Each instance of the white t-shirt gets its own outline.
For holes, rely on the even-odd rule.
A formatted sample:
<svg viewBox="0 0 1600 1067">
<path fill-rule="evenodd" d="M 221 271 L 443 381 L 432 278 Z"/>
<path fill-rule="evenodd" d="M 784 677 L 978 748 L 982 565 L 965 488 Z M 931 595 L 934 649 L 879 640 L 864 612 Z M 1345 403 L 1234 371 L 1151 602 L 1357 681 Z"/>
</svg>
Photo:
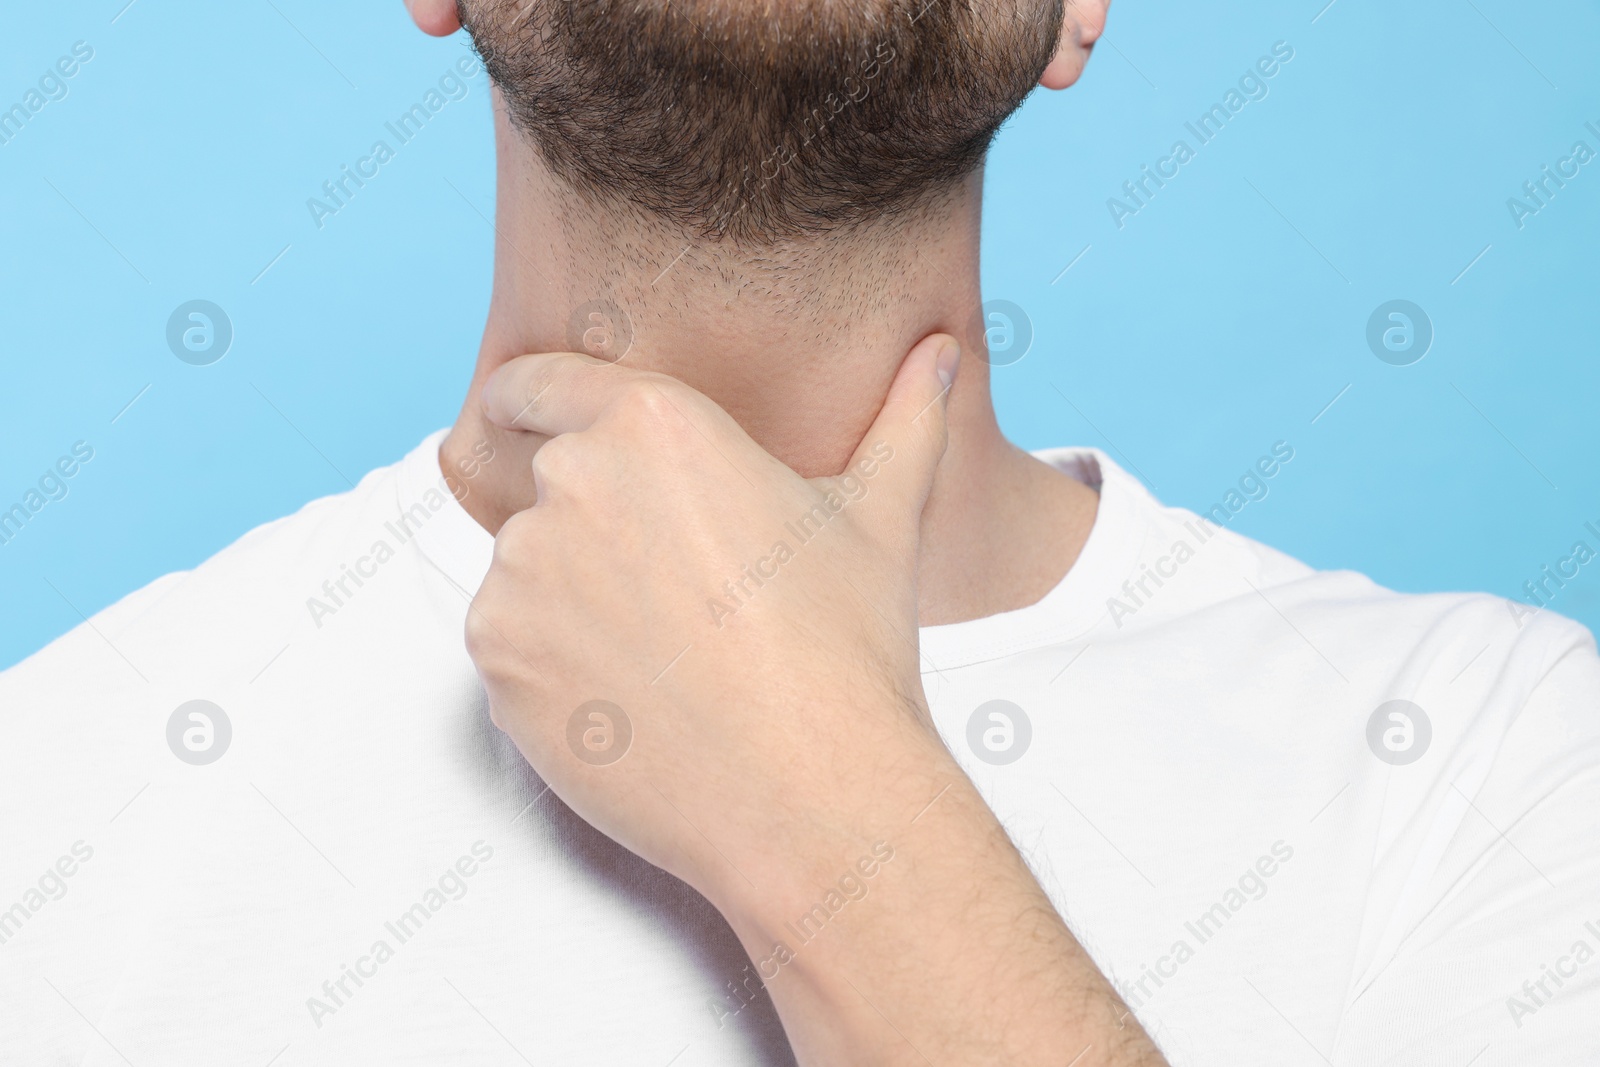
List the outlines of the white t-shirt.
<svg viewBox="0 0 1600 1067">
<path fill-rule="evenodd" d="M 777 1018 L 728 926 L 703 898 L 590 828 L 553 797 L 493 725 L 461 636 L 468 600 L 487 570 L 493 543 L 441 486 L 435 434 L 400 463 L 248 535 L 193 571 L 159 579 L 0 677 L 0 1063 L 32 1065 L 591 1064 L 693 1067 L 792 1062 Z M 1594 1064 L 1600 1056 L 1600 663 L 1588 631 L 1550 613 L 1530 617 L 1487 595 L 1398 596 L 1353 573 L 1323 573 L 1156 500 L 1099 452 L 1058 449 L 1042 457 L 1101 491 L 1098 519 L 1076 566 L 1044 600 L 1020 611 L 921 631 L 925 686 L 937 723 L 1077 934 L 1175 1064 Z"/>
</svg>

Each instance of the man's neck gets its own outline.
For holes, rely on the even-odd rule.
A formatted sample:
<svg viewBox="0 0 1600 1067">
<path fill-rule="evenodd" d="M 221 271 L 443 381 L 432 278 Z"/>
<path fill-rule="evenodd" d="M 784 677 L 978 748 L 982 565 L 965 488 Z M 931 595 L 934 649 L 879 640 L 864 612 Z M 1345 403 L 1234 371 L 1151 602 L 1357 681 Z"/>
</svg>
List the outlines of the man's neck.
<svg viewBox="0 0 1600 1067">
<path fill-rule="evenodd" d="M 495 277 L 490 312 L 466 404 L 441 451 L 441 466 L 464 488 L 463 507 L 491 533 L 534 499 L 528 463 L 541 438 L 498 430 L 484 420 L 478 400 L 483 381 L 502 363 L 526 352 L 582 350 L 682 379 L 720 405 L 768 452 L 805 477 L 839 473 L 876 415 L 901 360 L 917 340 L 932 332 L 948 332 L 962 341 L 964 361 L 948 400 L 949 444 L 924 515 L 919 594 L 924 625 L 976 617 L 1033 603 L 1062 577 L 1092 525 L 1095 495 L 1015 449 L 1000 434 L 992 408 L 979 307 L 978 266 L 981 178 L 976 176 L 933 212 L 885 225 L 880 232 L 747 252 L 716 242 L 687 240 L 628 213 L 597 210 L 557 185 L 497 113 L 499 164 Z M 1018 543 L 1042 546 L 1018 553 Z"/>
</svg>

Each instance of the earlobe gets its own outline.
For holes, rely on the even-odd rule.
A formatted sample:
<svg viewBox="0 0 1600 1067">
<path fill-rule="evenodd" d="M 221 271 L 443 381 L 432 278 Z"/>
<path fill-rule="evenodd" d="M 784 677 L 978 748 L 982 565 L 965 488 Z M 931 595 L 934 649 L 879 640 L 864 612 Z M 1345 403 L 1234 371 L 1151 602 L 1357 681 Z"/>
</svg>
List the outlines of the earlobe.
<svg viewBox="0 0 1600 1067">
<path fill-rule="evenodd" d="M 1068 88 L 1079 79 L 1095 44 L 1102 34 L 1107 16 L 1110 0 L 1065 0 L 1062 32 L 1055 55 L 1041 76 L 1040 84 L 1046 88 L 1056 90 Z"/>
<path fill-rule="evenodd" d="M 1064 35 L 1055 55 L 1040 77 L 1040 85 L 1050 90 L 1062 90 L 1068 88 L 1077 81 L 1083 69 L 1085 58 L 1075 41 Z"/>
<path fill-rule="evenodd" d="M 406 0 L 406 5 L 413 20 L 420 30 L 430 35 L 440 37 L 447 36 L 457 31 L 461 25 L 455 0 Z"/>
</svg>

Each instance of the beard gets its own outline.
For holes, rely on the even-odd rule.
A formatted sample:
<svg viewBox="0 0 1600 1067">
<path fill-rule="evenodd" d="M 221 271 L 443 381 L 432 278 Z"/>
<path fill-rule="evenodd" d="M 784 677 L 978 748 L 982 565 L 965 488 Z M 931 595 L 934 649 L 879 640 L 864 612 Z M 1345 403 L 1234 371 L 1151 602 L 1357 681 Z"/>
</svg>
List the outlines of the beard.
<svg viewBox="0 0 1600 1067">
<path fill-rule="evenodd" d="M 764 6 L 738 0 L 458 0 L 461 17 L 504 101 L 511 122 L 559 180 L 596 205 L 635 209 L 692 237 L 759 246 L 820 235 L 913 212 L 933 202 L 979 167 L 994 134 L 1036 83 L 1054 53 L 1062 22 L 1062 0 L 765 0 Z"/>
</svg>

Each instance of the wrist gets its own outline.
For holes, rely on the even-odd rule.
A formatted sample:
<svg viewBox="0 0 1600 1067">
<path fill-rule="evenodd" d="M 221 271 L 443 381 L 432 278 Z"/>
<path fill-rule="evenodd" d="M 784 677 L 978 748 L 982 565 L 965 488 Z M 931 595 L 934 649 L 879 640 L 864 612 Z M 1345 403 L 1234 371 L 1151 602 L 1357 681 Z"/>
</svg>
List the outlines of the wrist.
<svg viewBox="0 0 1600 1067">
<path fill-rule="evenodd" d="M 708 886 L 699 887 L 730 923 L 757 964 L 776 956 L 787 971 L 791 959 L 814 946 L 823 932 L 847 930 L 888 905 L 894 887 L 916 867 L 927 867 L 932 851 L 948 846 L 952 832 L 959 836 L 1004 834 L 968 779 L 941 743 L 936 750 L 909 753 L 857 790 L 829 792 L 827 805 L 806 806 L 757 829 L 760 839 L 748 841 L 735 870 L 732 853 Z"/>
</svg>

